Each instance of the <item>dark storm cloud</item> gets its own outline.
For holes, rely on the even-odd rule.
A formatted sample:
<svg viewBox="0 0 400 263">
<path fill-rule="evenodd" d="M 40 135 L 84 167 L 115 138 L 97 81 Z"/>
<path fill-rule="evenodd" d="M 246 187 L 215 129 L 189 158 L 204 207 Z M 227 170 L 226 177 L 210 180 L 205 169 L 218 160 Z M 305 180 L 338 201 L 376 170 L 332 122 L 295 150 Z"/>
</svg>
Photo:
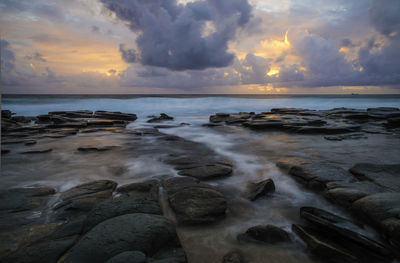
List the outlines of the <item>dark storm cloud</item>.
<svg viewBox="0 0 400 263">
<path fill-rule="evenodd" d="M 234 66 L 241 76 L 241 84 L 266 84 L 267 81 L 266 74 L 269 70 L 269 63 L 265 58 L 257 56 L 251 53 L 248 53 L 243 61 L 237 62 Z"/>
<path fill-rule="evenodd" d="M 374 26 L 377 31 L 384 35 L 390 36 L 393 33 L 399 34 L 400 24 L 400 1 L 396 0 L 374 0 L 369 11 L 369 17 L 373 26 Z"/>
<path fill-rule="evenodd" d="M 154 0 L 150 1 L 138 0 L 101 0 L 106 8 L 115 13 L 118 18 L 129 23 L 130 30 L 139 33 L 136 43 L 140 54 L 140 62 L 145 65 L 164 67 L 172 70 L 201 69 L 212 67 L 224 67 L 229 65 L 233 62 L 234 54 L 228 52 L 228 42 L 234 38 L 237 28 L 243 26 L 249 21 L 251 14 L 251 7 L 246 0 L 212 0 L 193 2 L 185 5 L 179 4 L 174 0 Z M 211 24 L 215 28 L 206 28 Z M 208 30 L 209 35 L 203 34 Z"/>
<path fill-rule="evenodd" d="M 120 44 L 119 49 L 121 53 L 121 56 L 124 61 L 128 63 L 133 63 L 135 62 L 137 58 L 136 51 L 132 49 L 125 49 L 125 45 L 124 44 Z"/>
<path fill-rule="evenodd" d="M 11 47 L 8 41 L 6 40 L 1 39 L 0 41 L 1 59 L 1 65 L 2 71 L 6 72 L 10 72 L 14 67 L 15 59 L 15 55 L 13 51 L 12 52 Z"/>
<path fill-rule="evenodd" d="M 24 57 L 27 60 L 33 60 L 43 62 L 47 62 L 47 61 L 43 56 L 43 55 L 38 52 L 34 52 L 36 53 L 32 55 L 28 55 Z"/>
</svg>

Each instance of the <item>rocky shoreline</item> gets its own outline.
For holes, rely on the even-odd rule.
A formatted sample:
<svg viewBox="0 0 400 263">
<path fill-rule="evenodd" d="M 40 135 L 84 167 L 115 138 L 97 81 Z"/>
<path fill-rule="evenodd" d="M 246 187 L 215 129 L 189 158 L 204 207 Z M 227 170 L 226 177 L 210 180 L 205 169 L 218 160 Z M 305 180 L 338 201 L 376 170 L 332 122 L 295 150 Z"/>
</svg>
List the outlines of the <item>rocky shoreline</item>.
<svg viewBox="0 0 400 263">
<path fill-rule="evenodd" d="M 137 115 L 118 112 L 95 111 L 58 111 L 34 117 L 14 116 L 10 111 L 2 110 L 2 156 L 17 154 L 32 156 L 51 154 L 60 150 L 41 146 L 43 140 L 66 140 L 80 134 L 94 138 L 100 133 L 108 135 L 120 135 L 130 142 L 124 145 L 79 145 L 76 149 L 76 154 L 97 154 L 114 153 L 138 156 L 162 152 L 161 161 L 176 171 L 177 177 L 168 173 L 141 182 L 118 185 L 114 180 L 97 180 L 85 183 L 60 192 L 49 186 L 34 186 L 0 190 L 0 235 L 1 241 L 0 262 L 167 262 L 174 263 L 187 262 L 183 244 L 175 227 L 184 226 L 205 226 L 223 221 L 230 209 L 230 201 L 225 189 L 214 182 L 232 175 L 235 170 L 234 163 L 203 144 L 187 140 L 181 137 L 160 132 L 157 128 L 125 129 L 127 125 L 137 119 Z M 293 225 L 290 233 L 274 225 L 255 225 L 237 236 L 238 243 L 253 243 L 263 246 L 291 243 L 297 244 L 301 238 L 307 246 L 311 256 L 326 262 L 390 262 L 399 256 L 397 252 L 400 247 L 400 164 L 355 163 L 349 170 L 327 163 L 316 162 L 296 157 L 276 160 L 277 166 L 304 186 L 322 195 L 330 201 L 350 211 L 358 221 L 312 207 L 298 207 L 302 223 Z M 360 110 L 339 108 L 327 111 L 315 111 L 285 108 L 261 113 L 216 114 L 210 117 L 210 123 L 203 125 L 215 129 L 233 125 L 260 132 L 281 131 L 289 133 L 322 135 L 328 141 L 360 140 L 372 134 L 399 135 L 400 110 L 395 108 L 379 108 Z M 260 181 L 249 181 L 243 197 L 251 202 L 274 195 L 276 187 L 271 178 Z M 251 256 L 240 250 L 227 251 L 218 262 L 251 262 Z M 364 223 L 373 226 L 380 235 L 381 241 L 362 235 Z M 169 121 L 174 118 L 165 114 L 158 116 L 149 116 L 149 123 Z M 178 127 L 164 124 L 158 128 Z M 167 209 L 173 210 L 173 216 L 168 216 Z M 124 172 L 116 169 L 115 173 Z M 163 205 L 164 198 L 168 205 Z"/>
</svg>

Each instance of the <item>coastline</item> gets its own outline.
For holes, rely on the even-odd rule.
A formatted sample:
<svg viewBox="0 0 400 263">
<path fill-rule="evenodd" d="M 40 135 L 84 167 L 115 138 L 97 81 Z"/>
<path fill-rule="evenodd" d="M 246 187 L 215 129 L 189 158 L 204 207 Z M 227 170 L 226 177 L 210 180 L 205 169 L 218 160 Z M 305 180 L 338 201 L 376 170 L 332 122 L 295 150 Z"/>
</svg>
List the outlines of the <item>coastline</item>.
<svg viewBox="0 0 400 263">
<path fill-rule="evenodd" d="M 245 258 L 252 257 L 254 262 L 262 258 L 260 247 L 267 250 L 272 246 L 274 256 L 294 263 L 299 257 L 306 261 L 314 262 L 297 240 L 311 231 L 300 227 L 300 223 L 316 224 L 303 212 L 299 215 L 299 209 L 306 205 L 316 205 L 342 217 L 350 216 L 345 207 L 350 203 L 348 197 L 362 199 L 371 195 L 385 193 L 387 188 L 396 193 L 397 189 L 391 189 L 399 180 L 379 181 L 377 185 L 372 179 L 362 180 L 356 176 L 356 163 L 366 160 L 373 160 L 386 159 L 385 164 L 394 163 L 398 147 L 386 148 L 399 140 L 398 122 L 394 122 L 399 115 L 399 109 L 380 108 L 369 110 L 339 109 L 328 111 L 314 111 L 294 109 L 279 109 L 264 113 L 218 114 L 210 117 L 211 122 L 203 127 L 190 124 L 171 124 L 159 116 L 154 125 L 163 128 L 132 128 L 128 122 L 136 123 L 136 116 L 117 113 L 64 112 L 59 112 L 35 118 L 41 122 L 33 126 L 27 126 L 16 121 L 17 126 L 12 125 L 3 131 L 2 148 L 6 145 L 12 150 L 1 158 L 8 161 L 2 172 L 15 172 L 13 180 L 31 163 L 32 170 L 45 159 L 52 164 L 61 152 L 69 152 L 82 161 L 81 172 L 95 168 L 97 158 L 107 167 L 114 160 L 122 160 L 128 157 L 136 158 L 154 156 L 149 166 L 160 166 L 166 174 L 153 174 L 154 170 L 135 178 L 123 178 L 124 174 L 133 172 L 137 165 L 127 171 L 117 165 L 102 175 L 113 174 L 110 179 L 117 181 L 123 179 L 115 193 L 116 183 L 103 180 L 100 188 L 95 187 L 95 199 L 76 184 L 55 190 L 46 188 L 44 193 L 32 195 L 12 190 L 18 196 L 34 202 L 33 211 L 38 211 L 51 217 L 58 214 L 61 207 L 63 227 L 84 223 L 91 210 L 107 198 L 116 203 L 126 193 L 121 200 L 135 197 L 150 201 L 170 219 L 178 225 L 177 232 L 189 262 L 199 262 L 208 256 L 217 260 L 234 248 L 239 249 Z M 276 211 L 284 209 L 290 199 L 301 195 L 289 196 L 294 189 L 307 196 L 300 204 L 291 203 L 284 220 L 277 214 L 283 225 L 278 225 L 290 235 L 291 241 L 282 246 L 270 245 L 252 245 L 252 240 L 237 241 L 228 236 L 240 234 L 247 226 L 240 221 L 258 214 L 257 220 L 273 212 L 261 210 L 263 205 L 274 204 Z M 373 231 L 356 229 L 357 223 L 350 227 L 351 231 L 378 239 L 362 246 L 379 248 L 377 253 L 388 260 L 393 257 L 389 247 L 398 245 L 396 222 L 391 219 L 389 228 L 384 229 L 380 220 L 372 222 L 383 239 L 378 238 Z M 226 148 L 211 148 L 219 137 L 189 140 L 193 135 L 182 133 L 183 138 L 174 134 L 174 129 L 186 129 L 195 130 L 210 129 L 221 136 L 232 136 L 242 139 Z M 248 166 L 240 166 L 247 151 L 257 154 L 260 162 L 264 159 L 270 160 L 271 166 L 260 175 L 250 176 Z M 272 178 L 276 185 L 275 191 L 263 192 L 265 185 L 261 185 L 261 200 L 247 201 L 241 194 L 249 190 L 248 185 Z M 197 236 L 205 239 L 210 232 L 220 233 L 227 243 L 220 252 L 211 251 L 201 256 L 208 248 L 192 238 Z M 312 200 L 316 197 L 293 181 L 283 181 L 291 177 L 311 189 L 321 193 L 331 201 L 337 200 L 344 210 L 326 203 L 323 199 Z M 355 250 L 343 252 L 343 247 L 330 251 L 341 260 L 353 260 L 361 255 Z M 185 199 L 195 200 L 195 209 L 206 205 L 209 214 L 187 214 Z M 85 236 L 79 227 L 68 233 L 68 246 L 80 244 L 76 236 Z M 374 220 L 366 209 L 361 206 L 357 217 L 369 223 Z M 75 248 L 61 253 L 67 259 L 70 252 L 74 260 L 82 256 L 82 250 Z M 63 196 L 68 196 L 68 202 L 61 206 L 47 206 Z M 161 184 L 160 203 L 154 196 L 154 186 Z M 133 211 L 124 210 L 106 218 L 105 222 Z M 183 262 L 182 250 L 173 256 L 173 262 Z M 349 160 L 342 152 L 351 154 L 357 144 L 360 148 Z M 27 157 L 21 170 L 15 170 L 23 155 Z M 37 249 L 35 242 L 31 240 L 21 246 Z M 39 217 L 24 223 L 37 225 L 43 217 Z M 79 191 L 79 202 L 68 195 Z M 53 236 L 46 234 L 43 242 L 49 242 Z M 30 139 L 38 142 L 32 146 L 25 145 Z M 393 208 L 393 200 L 397 200 L 396 194 L 390 201 L 389 210 Z M 25 254 L 5 253 L 9 256 L 21 257 Z M 226 156 L 227 149 L 239 155 Z M 211 196 L 212 204 L 204 199 L 204 195 Z M 312 209 L 311 215 L 320 216 L 320 212 Z M 141 211 L 149 212 L 149 206 L 145 205 Z M 249 230 L 255 223 L 249 220 Z M 346 171 L 354 165 L 353 173 Z M 144 254 L 153 254 L 158 248 Z M 232 231 L 224 238 L 227 229 Z M 128 186 L 129 180 L 137 181 Z M 349 238 L 354 244 L 354 235 Z M 56 249 L 65 248 L 65 243 Z M 70 167 L 75 167 L 78 163 L 72 163 Z M 33 208 L 28 207 L 23 214 Z M 85 164 L 94 164 L 85 168 Z M 252 187 L 254 192 L 260 189 Z M 359 146 L 361 141 L 366 146 Z M 280 168 L 273 168 L 276 163 Z M 292 223 L 295 230 L 290 230 Z M 347 136 L 357 134 L 363 136 Z M 38 235 L 43 234 L 40 229 Z"/>
</svg>

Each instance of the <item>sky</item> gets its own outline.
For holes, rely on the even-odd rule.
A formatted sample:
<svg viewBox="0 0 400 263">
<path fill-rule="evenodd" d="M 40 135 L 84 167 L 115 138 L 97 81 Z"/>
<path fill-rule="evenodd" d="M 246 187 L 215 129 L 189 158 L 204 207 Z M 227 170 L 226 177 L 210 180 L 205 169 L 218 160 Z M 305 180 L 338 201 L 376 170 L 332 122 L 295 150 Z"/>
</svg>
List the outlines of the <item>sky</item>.
<svg viewBox="0 0 400 263">
<path fill-rule="evenodd" d="M 1 87 L 2 93 L 27 94 L 156 94 L 170 93 L 189 94 L 360 94 L 400 94 L 400 0 L 394 0 L 198 0 L 0 0 Z"/>
</svg>

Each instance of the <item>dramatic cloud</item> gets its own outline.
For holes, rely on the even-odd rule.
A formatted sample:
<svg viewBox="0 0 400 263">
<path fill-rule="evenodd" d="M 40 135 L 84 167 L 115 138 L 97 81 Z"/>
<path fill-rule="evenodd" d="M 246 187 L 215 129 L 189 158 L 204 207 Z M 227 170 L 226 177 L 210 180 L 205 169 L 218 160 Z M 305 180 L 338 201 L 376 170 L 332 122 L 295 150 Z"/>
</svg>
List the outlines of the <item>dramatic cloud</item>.
<svg viewBox="0 0 400 263">
<path fill-rule="evenodd" d="M 174 0 L 157 0 L 153 1 L 137 0 L 101 0 L 108 9 L 115 13 L 118 18 L 129 23 L 130 29 L 139 34 L 136 42 L 140 55 L 140 62 L 145 65 L 162 67 L 174 70 L 203 69 L 211 67 L 224 67 L 229 65 L 233 62 L 234 54 L 228 52 L 228 42 L 234 38 L 237 28 L 243 26 L 250 20 L 251 8 L 247 0 L 213 0 L 190 2 L 185 5 L 179 4 Z M 123 48 L 121 51 L 124 57 Z"/>
<path fill-rule="evenodd" d="M 1 65 L 2 73 L 9 73 L 14 67 L 15 59 L 15 55 L 13 51 L 11 49 L 9 42 L 5 40 L 1 39 L 0 40 L 1 60 Z"/>
<path fill-rule="evenodd" d="M 121 56 L 124 61 L 128 63 L 133 63 L 135 62 L 137 58 L 136 51 L 133 49 L 125 49 L 125 45 L 124 44 L 120 44 L 119 49 L 121 53 Z"/>
</svg>

